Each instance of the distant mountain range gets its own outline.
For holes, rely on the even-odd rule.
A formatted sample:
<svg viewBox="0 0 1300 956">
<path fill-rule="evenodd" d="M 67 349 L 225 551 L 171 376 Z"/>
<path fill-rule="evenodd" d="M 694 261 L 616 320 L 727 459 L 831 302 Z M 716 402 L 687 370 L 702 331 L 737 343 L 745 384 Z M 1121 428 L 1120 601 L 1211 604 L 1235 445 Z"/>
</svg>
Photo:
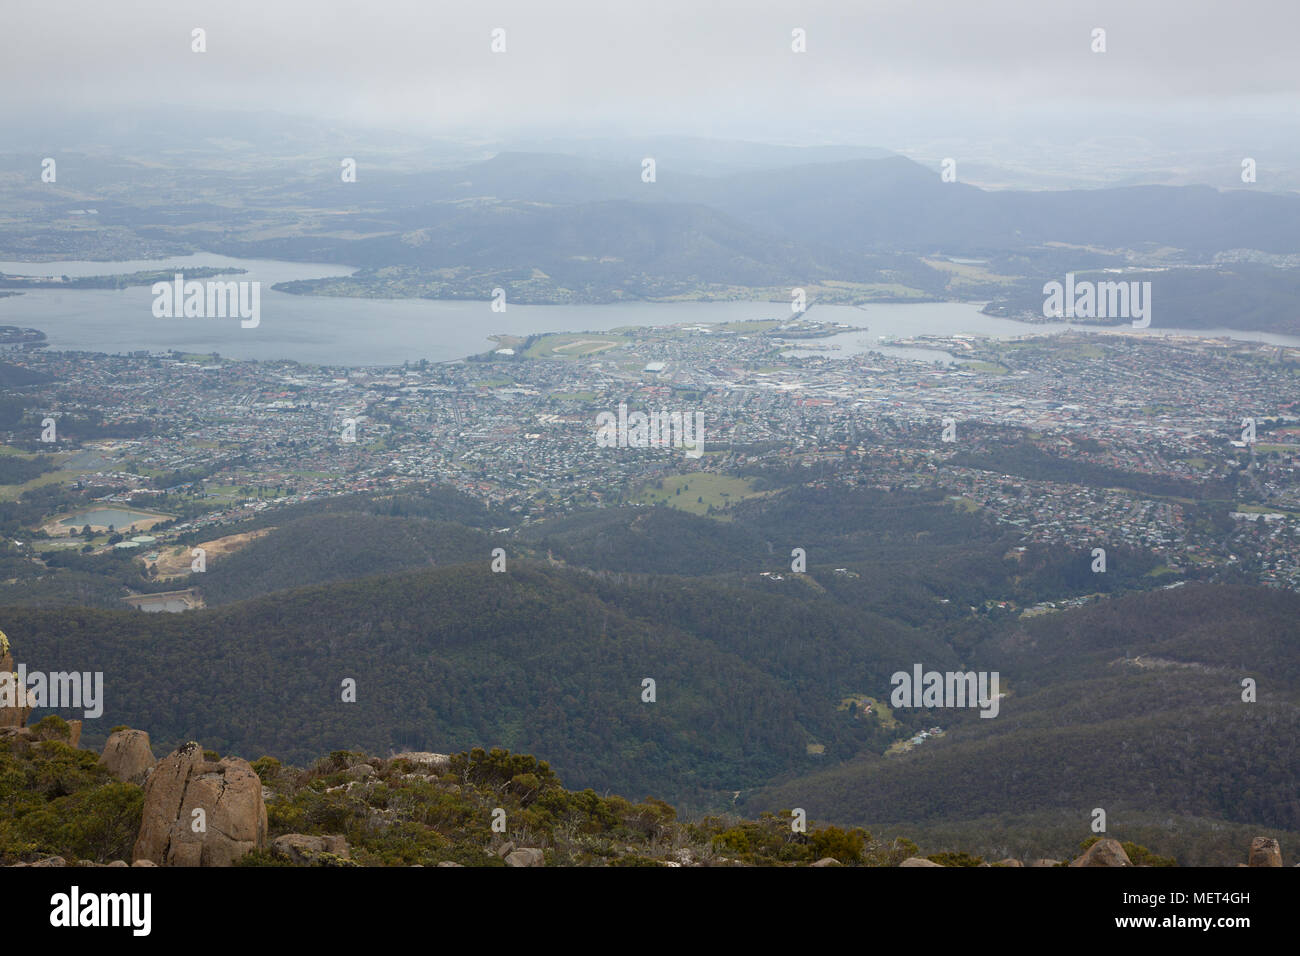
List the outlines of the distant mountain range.
<svg viewBox="0 0 1300 956">
<path fill-rule="evenodd" d="M 276 148 L 265 155 L 240 140 L 221 150 L 210 135 L 189 153 L 71 153 L 61 158 L 58 183 L 38 182 L 39 156 L 5 156 L 0 165 L 9 176 L 0 193 L 15 213 L 0 230 L 0 256 L 123 257 L 199 251 L 350 265 L 356 275 L 283 284 L 282 291 L 322 295 L 488 299 L 500 287 L 513 302 L 552 303 L 678 298 L 788 298 L 793 287 L 807 288 L 813 301 L 991 300 L 997 313 L 1026 318 L 1041 310 L 1042 285 L 1074 271 L 1143 270 L 1153 283 L 1158 326 L 1251 329 L 1300 334 L 1300 300 L 1294 275 L 1300 263 L 1300 195 L 1192 185 L 1045 191 L 983 190 L 897 155 L 867 148 L 785 147 L 682 139 L 588 143 L 583 154 L 507 151 L 485 158 L 471 148 L 424 149 L 399 136 L 372 145 L 347 136 L 333 155 L 320 150 L 321 137 L 289 125 L 280 137 L 257 133 Z M 344 158 L 358 163 L 355 183 L 340 176 Z M 660 145 L 664 155 L 638 155 Z M 308 152 L 290 155 L 294 141 Z"/>
</svg>

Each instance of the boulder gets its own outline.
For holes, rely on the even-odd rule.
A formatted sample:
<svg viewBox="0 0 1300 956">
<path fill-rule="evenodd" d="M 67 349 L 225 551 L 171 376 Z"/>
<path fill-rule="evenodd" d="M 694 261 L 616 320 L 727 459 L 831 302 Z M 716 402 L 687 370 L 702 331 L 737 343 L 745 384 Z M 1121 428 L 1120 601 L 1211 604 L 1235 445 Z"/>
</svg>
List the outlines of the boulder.
<svg viewBox="0 0 1300 956">
<path fill-rule="evenodd" d="M 941 865 L 923 857 L 915 856 L 904 860 L 899 865 L 902 867 L 941 867 Z"/>
<path fill-rule="evenodd" d="M 1041 858 L 1033 860 L 1029 863 L 1029 867 L 1054 867 L 1060 865 L 1061 861 L 1049 858 Z"/>
<path fill-rule="evenodd" d="M 839 861 L 832 857 L 824 857 L 811 864 L 812 867 L 836 867 L 844 865 Z"/>
<path fill-rule="evenodd" d="M 324 862 L 323 856 L 327 855 L 342 860 L 350 860 L 350 848 L 345 837 L 338 835 L 329 835 L 319 836 L 299 834 L 288 834 L 276 838 L 272 843 L 272 849 L 277 854 L 288 858 L 296 864 L 303 865 Z"/>
<path fill-rule="evenodd" d="M 544 854 L 541 849 L 533 848 L 521 848 L 512 851 L 505 858 L 506 865 L 510 867 L 535 867 L 544 866 Z"/>
<path fill-rule="evenodd" d="M 503 859 L 516 849 L 514 842 L 505 842 L 496 849 L 496 855 Z"/>
<path fill-rule="evenodd" d="M 120 781 L 139 783 L 143 783 L 150 770 L 155 766 L 156 760 L 152 752 L 148 732 L 128 729 L 114 732 L 109 736 L 99 761 Z"/>
<path fill-rule="evenodd" d="M 437 867 L 459 867 L 463 868 L 465 866 L 457 862 L 451 861 L 442 861 L 437 864 Z"/>
<path fill-rule="evenodd" d="M 1078 858 L 1069 864 L 1073 867 L 1125 867 L 1133 865 L 1118 840 L 1107 838 L 1098 841 L 1091 846 Z"/>
<path fill-rule="evenodd" d="M 1009 867 L 1023 867 L 1024 865 L 1020 860 L 1012 858 L 1006 858 L 997 862 L 996 866 Z"/>
<path fill-rule="evenodd" d="M 267 846 L 267 816 L 260 779 L 247 762 L 239 758 L 225 758 L 217 762 L 206 761 L 199 743 L 191 741 L 158 763 L 146 781 L 142 824 L 133 853 L 133 861 L 148 860 L 162 866 L 228 866 L 249 852 Z M 205 824 L 196 832 L 200 818 Z"/>
<path fill-rule="evenodd" d="M 1281 851 L 1279 842 L 1275 839 L 1264 837 L 1256 837 L 1251 841 L 1248 866 L 1253 867 L 1283 867 Z"/>
</svg>

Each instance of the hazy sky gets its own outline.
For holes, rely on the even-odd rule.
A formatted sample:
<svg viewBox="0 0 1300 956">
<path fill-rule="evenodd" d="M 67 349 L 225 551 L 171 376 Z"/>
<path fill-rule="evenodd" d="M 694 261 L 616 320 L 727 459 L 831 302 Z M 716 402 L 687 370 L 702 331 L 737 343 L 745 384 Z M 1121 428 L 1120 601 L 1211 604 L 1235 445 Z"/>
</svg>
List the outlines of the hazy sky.
<svg viewBox="0 0 1300 956">
<path fill-rule="evenodd" d="M 522 2 L 422 0 L 69 0 L 4 0 L 0 52 L 0 109 L 178 105 L 279 109 L 430 132 L 499 131 L 551 125 L 578 130 L 610 126 L 632 132 L 706 133 L 790 142 L 806 137 L 875 143 L 868 126 L 880 117 L 913 114 L 968 127 L 1036 114 L 1068 121 L 1072 113 L 1145 110 L 1168 118 L 1205 110 L 1293 112 L 1300 81 L 1295 52 L 1300 23 L 1300 0 L 841 0 L 837 2 L 775 2 L 771 0 L 526 0 Z M 192 28 L 207 29 L 207 53 L 190 52 Z M 807 30 L 807 53 L 791 52 L 791 30 Z M 490 32 L 505 28 L 507 52 L 492 54 Z M 1090 51 L 1094 27 L 1106 29 L 1107 53 Z"/>
</svg>

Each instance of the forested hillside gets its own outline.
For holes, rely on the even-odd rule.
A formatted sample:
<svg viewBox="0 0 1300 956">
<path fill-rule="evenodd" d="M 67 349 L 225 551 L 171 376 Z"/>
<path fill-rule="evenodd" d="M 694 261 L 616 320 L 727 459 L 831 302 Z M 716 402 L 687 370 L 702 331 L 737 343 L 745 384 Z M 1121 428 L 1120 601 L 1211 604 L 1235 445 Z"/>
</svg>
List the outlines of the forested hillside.
<svg viewBox="0 0 1300 956">
<path fill-rule="evenodd" d="M 750 812 L 801 806 L 825 820 L 876 827 L 908 822 L 938 842 L 995 853 L 980 840 L 1021 820 L 1045 852 L 1095 806 L 1148 821 L 1161 814 L 1198 832 L 1215 821 L 1300 829 L 1295 742 L 1300 726 L 1300 667 L 1294 657 L 1300 597 L 1273 590 L 1195 584 L 1160 590 L 1150 555 L 1116 548 L 1105 576 L 1090 572 L 1088 552 L 1015 545 L 1005 532 L 936 492 L 787 486 L 779 480 L 720 520 L 658 507 L 606 508 L 523 525 L 438 490 L 310 503 L 225 529 L 267 533 L 181 582 L 199 588 L 209 607 L 174 615 L 78 606 L 79 587 L 111 598 L 138 570 L 129 557 L 62 554 L 38 581 L 58 606 L 5 608 L 4 625 L 30 670 L 104 671 L 105 714 L 83 730 L 92 747 L 114 723 L 149 727 L 162 748 L 195 738 L 249 760 L 270 752 L 298 762 L 340 746 L 375 753 L 498 746 L 542 755 L 576 785 L 672 800 L 690 812 L 735 806 Z M 891 707 L 891 675 L 920 663 L 927 669 L 998 671 L 1005 694 L 997 720 L 980 719 L 976 710 Z M 1241 702 L 1243 677 L 1258 681 L 1258 703 Z M 917 746 L 907 741 L 936 726 L 944 731 Z M 794 548 L 806 553 L 806 570 L 791 570 Z M 505 551 L 505 571 L 492 570 L 496 547 Z"/>
<path fill-rule="evenodd" d="M 1036 819 L 1031 829 L 1049 842 L 1100 806 L 1113 818 L 1146 827 L 1176 819 L 1192 834 L 1206 834 L 1215 821 L 1300 830 L 1300 668 L 1294 650 L 1300 638 L 1300 597 L 1275 590 L 1191 585 L 1180 589 L 1126 597 L 1031 620 L 975 647 L 972 666 L 1000 670 L 1009 694 L 997 719 L 962 721 L 943 737 L 898 757 L 873 755 L 760 792 L 745 805 L 752 811 L 794 803 L 838 821 L 931 825 L 981 851 L 1006 839 L 1006 819 Z M 1243 679 L 1255 680 L 1257 701 L 1243 701 Z"/>
</svg>

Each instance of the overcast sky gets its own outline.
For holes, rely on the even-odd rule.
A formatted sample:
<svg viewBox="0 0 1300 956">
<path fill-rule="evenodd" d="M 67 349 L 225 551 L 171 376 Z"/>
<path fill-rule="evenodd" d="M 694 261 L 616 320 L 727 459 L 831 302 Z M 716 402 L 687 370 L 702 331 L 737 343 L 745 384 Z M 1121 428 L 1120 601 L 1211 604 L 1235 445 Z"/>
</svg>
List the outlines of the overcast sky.
<svg viewBox="0 0 1300 956">
<path fill-rule="evenodd" d="M 174 104 L 282 110 L 444 134 L 535 129 L 548 125 L 580 131 L 686 132 L 791 142 L 806 138 L 885 144 L 866 127 L 885 116 L 913 115 L 966 127 L 1039 114 L 1067 121 L 1071 114 L 1145 111 L 1166 117 L 1202 112 L 1295 114 L 1300 0 L 841 0 L 837 2 L 774 2 L 770 0 L 524 0 L 366 0 L 360 3 L 335 0 L 4 0 L 0 37 L 0 108 L 138 107 Z M 192 28 L 207 29 L 207 53 L 190 52 Z M 491 53 L 491 30 L 505 28 L 507 53 Z M 807 30 L 807 53 L 791 52 L 791 30 Z M 1093 28 L 1105 28 L 1107 53 L 1091 52 Z"/>
</svg>

